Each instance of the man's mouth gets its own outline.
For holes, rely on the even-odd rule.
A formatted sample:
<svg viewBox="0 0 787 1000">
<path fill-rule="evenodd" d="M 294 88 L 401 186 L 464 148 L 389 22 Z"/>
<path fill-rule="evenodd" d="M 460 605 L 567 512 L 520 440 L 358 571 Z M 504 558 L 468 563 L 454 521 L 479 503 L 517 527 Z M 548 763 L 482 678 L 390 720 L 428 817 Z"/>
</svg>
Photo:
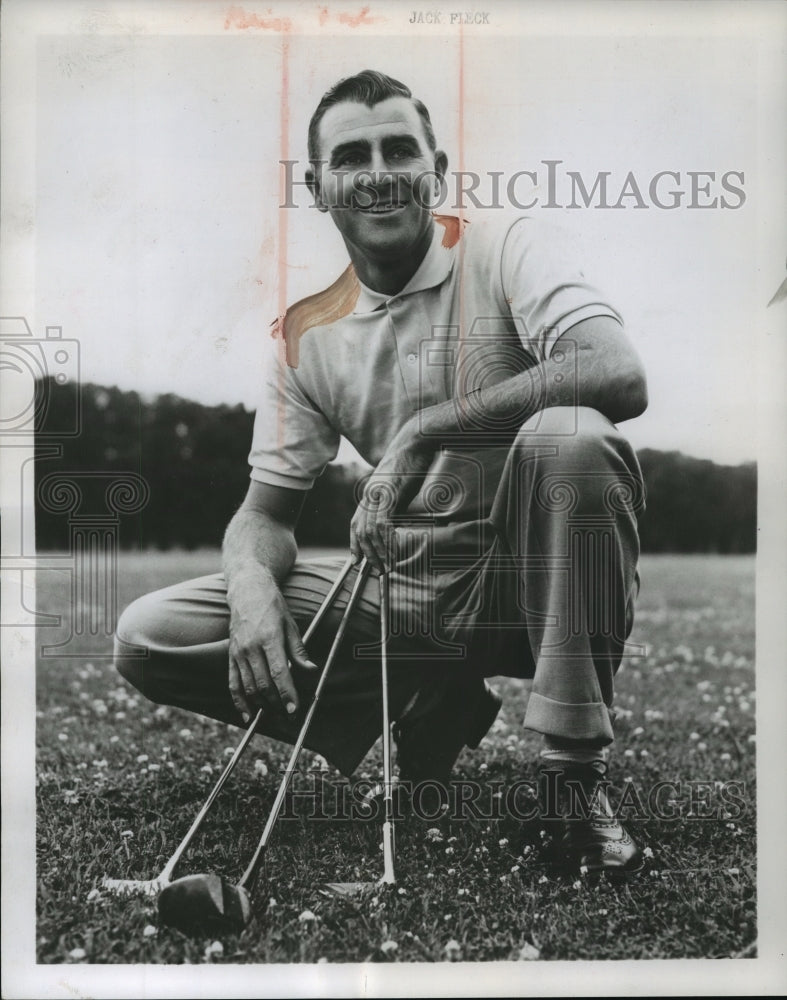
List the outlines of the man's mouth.
<svg viewBox="0 0 787 1000">
<path fill-rule="evenodd" d="M 405 203 L 392 203 L 377 204 L 367 207 L 360 207 L 359 210 L 367 214 L 384 215 L 396 212 L 405 208 Z"/>
</svg>

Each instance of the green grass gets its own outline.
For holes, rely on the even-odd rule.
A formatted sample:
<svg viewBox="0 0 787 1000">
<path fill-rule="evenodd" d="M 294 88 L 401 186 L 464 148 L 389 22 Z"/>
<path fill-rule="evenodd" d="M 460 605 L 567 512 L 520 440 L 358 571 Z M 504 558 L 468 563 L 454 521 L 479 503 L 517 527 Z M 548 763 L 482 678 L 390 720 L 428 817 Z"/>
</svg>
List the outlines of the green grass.
<svg viewBox="0 0 787 1000">
<path fill-rule="evenodd" d="M 47 658 L 39 664 L 37 745 L 38 961 L 45 963 L 223 963 L 490 960 L 518 958 L 523 947 L 545 960 L 719 957 L 755 954 L 754 560 L 746 557 L 646 557 L 634 642 L 645 652 L 627 659 L 618 677 L 618 743 L 609 774 L 619 796 L 629 785 L 645 797 L 657 780 L 675 781 L 673 820 L 633 815 L 629 829 L 652 852 L 645 873 L 623 886 L 554 877 L 540 858 L 538 824 L 511 818 L 453 821 L 433 842 L 430 823 L 411 817 L 397 825 L 397 887 L 363 902 L 324 897 L 320 882 L 374 878 L 382 872 L 380 824 L 310 819 L 304 802 L 293 819 L 280 819 L 255 903 L 257 918 L 242 934 L 188 936 L 157 925 L 154 904 L 137 899 L 117 900 L 100 889 L 102 876 L 149 878 L 158 872 L 200 806 L 239 734 L 216 723 L 145 702 L 113 672 L 107 640 L 84 638 L 67 651 L 81 656 Z M 261 739 L 253 744 L 179 872 L 215 870 L 237 879 L 259 836 L 286 756 L 285 748 Z M 455 773 L 462 778 L 504 785 L 535 776 L 538 739 L 520 728 L 528 684 L 503 678 L 504 709 L 479 751 L 463 753 Z M 121 555 L 119 581 L 121 606 L 145 591 L 217 568 L 216 553 Z M 69 617 L 69 599 L 65 573 L 40 574 L 39 609 Z M 303 783 L 312 782 L 331 806 L 339 776 L 305 752 Z M 723 794 L 737 781 L 740 804 L 726 816 Z M 359 771 L 377 777 L 381 762 L 375 748 Z M 66 625 L 41 632 L 40 640 L 51 644 L 66 636 Z"/>
</svg>

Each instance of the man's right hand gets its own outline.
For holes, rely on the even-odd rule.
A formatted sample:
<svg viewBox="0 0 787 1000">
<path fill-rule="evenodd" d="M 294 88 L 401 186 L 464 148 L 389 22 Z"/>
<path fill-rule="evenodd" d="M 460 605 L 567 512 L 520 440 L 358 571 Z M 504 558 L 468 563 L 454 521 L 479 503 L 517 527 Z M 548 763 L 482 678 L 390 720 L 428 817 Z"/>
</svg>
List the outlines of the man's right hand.
<svg viewBox="0 0 787 1000">
<path fill-rule="evenodd" d="M 241 588 L 234 587 L 235 595 L 231 605 L 229 657 L 229 686 L 233 702 L 247 723 L 260 707 L 290 714 L 297 712 L 299 701 L 289 664 L 307 670 L 319 669 L 309 658 L 294 620 L 274 579 L 263 574 Z"/>
</svg>

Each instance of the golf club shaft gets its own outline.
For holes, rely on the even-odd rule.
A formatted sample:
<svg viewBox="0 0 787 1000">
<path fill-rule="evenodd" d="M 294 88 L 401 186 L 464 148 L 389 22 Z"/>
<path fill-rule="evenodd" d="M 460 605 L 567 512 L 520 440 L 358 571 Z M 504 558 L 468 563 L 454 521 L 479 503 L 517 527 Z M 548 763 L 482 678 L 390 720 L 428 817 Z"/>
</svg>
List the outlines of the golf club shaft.
<svg viewBox="0 0 787 1000">
<path fill-rule="evenodd" d="M 321 675 L 310 706 L 292 751 L 290 758 L 257 848 L 246 870 L 238 883 L 238 887 L 245 887 L 252 879 L 265 850 L 280 812 L 306 736 L 328 674 L 344 635 L 351 614 L 356 604 L 369 572 L 368 560 L 362 559 L 357 577 Z"/>
<path fill-rule="evenodd" d="M 163 881 L 169 881 L 175 867 L 204 821 L 210 809 L 252 738 L 265 710 L 260 708 L 249 725 L 247 730 L 191 826 L 160 874 L 159 879 Z M 353 565 L 353 559 L 349 557 L 303 635 L 304 644 L 309 640 L 327 612 L 345 581 Z"/>
<path fill-rule="evenodd" d="M 389 580 L 386 572 L 379 577 L 380 595 L 382 713 L 384 801 L 383 845 L 384 859 L 384 871 L 382 882 L 388 884 L 395 884 L 394 859 L 392 770 L 391 751 L 391 734 L 388 692 L 388 663 L 389 607 Z"/>
</svg>

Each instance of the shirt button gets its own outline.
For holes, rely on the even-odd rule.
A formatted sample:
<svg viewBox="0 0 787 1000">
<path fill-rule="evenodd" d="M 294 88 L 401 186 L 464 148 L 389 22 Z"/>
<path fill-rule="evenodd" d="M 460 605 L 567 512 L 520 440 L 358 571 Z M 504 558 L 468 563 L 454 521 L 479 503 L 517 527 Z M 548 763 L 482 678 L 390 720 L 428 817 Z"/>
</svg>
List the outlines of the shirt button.
<svg viewBox="0 0 787 1000">
<path fill-rule="evenodd" d="M 416 364 L 418 359 L 416 353 L 411 353 L 407 355 L 407 360 L 408 364 L 412 365 Z"/>
</svg>

